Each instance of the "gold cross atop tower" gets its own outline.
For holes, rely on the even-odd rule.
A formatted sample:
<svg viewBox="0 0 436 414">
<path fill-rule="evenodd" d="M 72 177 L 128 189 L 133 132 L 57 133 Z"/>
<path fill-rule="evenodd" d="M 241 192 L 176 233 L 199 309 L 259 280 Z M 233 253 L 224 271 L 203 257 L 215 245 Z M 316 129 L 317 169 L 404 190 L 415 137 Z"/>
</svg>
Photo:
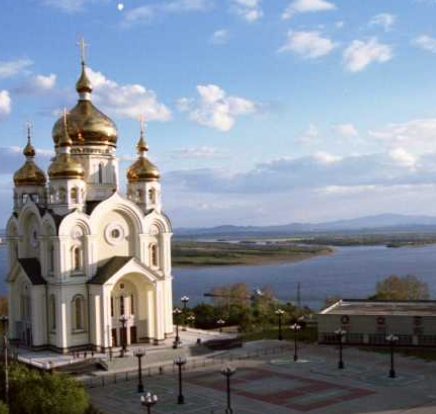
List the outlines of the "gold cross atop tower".
<svg viewBox="0 0 436 414">
<path fill-rule="evenodd" d="M 28 141 L 30 144 L 32 130 L 33 126 L 32 122 L 28 121 L 25 124 L 26 129 L 27 131 L 27 135 Z"/>
<path fill-rule="evenodd" d="M 139 115 L 138 119 L 140 123 L 140 131 L 142 138 L 145 134 L 145 126 L 146 128 L 145 121 L 145 117 L 142 113 L 141 115 Z"/>
<path fill-rule="evenodd" d="M 89 44 L 85 43 L 85 38 L 84 40 L 83 36 L 77 44 L 80 48 L 81 56 L 81 62 L 83 66 L 85 65 L 86 55 L 86 47 L 89 47 Z"/>
</svg>

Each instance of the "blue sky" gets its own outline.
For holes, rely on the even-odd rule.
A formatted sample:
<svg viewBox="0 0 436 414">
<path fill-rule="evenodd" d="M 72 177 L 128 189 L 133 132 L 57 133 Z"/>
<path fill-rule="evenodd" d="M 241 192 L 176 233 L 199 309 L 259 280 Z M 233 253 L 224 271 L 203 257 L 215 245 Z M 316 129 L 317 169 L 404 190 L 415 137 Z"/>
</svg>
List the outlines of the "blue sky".
<svg viewBox="0 0 436 414">
<path fill-rule="evenodd" d="M 138 115 L 146 114 L 150 156 L 163 172 L 164 204 L 176 227 L 227 224 L 276 224 L 297 221 L 313 222 L 389 212 L 435 215 L 436 200 L 436 31 L 434 24 L 436 1 L 428 0 L 131 0 L 0 0 L 0 222 L 4 223 L 10 213 L 13 173 L 23 161 L 18 149 L 25 142 L 24 123 L 29 120 L 34 123 L 34 140 L 39 151 L 38 164 L 46 167 L 52 150 L 51 129 L 61 108 L 73 106 L 76 99 L 74 87 L 80 68 L 78 41 L 82 35 L 90 45 L 87 60 L 95 87 L 93 101 L 116 121 L 120 131 L 118 148 L 123 172 L 134 155 L 134 145 L 138 135 Z"/>
</svg>

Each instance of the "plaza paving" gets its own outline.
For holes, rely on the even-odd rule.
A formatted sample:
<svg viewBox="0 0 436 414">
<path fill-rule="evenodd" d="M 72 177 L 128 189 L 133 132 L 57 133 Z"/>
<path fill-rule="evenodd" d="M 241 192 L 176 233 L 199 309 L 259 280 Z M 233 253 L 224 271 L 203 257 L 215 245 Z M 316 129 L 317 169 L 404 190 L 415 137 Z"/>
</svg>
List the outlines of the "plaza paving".
<svg viewBox="0 0 436 414">
<path fill-rule="evenodd" d="M 295 414 L 299 413 L 326 414 L 436 414 L 436 363 L 396 356 L 397 379 L 388 379 L 389 355 L 345 349 L 345 370 L 337 370 L 337 353 L 333 347 L 311 345 L 301 349 L 299 362 L 293 363 L 291 348 L 284 354 L 246 360 L 236 361 L 246 350 L 233 351 L 231 365 L 238 369 L 232 378 L 232 398 L 234 414 Z M 145 388 L 158 395 L 159 401 L 151 412 L 158 414 L 224 414 L 226 401 L 225 378 L 220 374 L 221 364 L 203 369 L 184 372 L 186 405 L 177 405 L 177 377 L 173 374 L 144 378 Z M 139 402 L 139 395 L 136 391 L 136 380 L 122 382 L 89 390 L 92 400 L 107 414 L 137 414 L 145 412 Z M 277 344 L 262 343 L 267 348 Z"/>
</svg>

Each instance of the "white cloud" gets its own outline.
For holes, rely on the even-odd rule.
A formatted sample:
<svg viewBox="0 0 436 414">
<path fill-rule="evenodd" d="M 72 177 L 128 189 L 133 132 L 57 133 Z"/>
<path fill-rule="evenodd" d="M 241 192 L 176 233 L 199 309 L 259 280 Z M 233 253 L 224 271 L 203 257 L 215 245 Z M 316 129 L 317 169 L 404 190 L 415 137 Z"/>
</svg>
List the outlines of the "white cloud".
<svg viewBox="0 0 436 414">
<path fill-rule="evenodd" d="M 85 4 L 96 3 L 101 3 L 109 1 L 107 0 L 42 0 L 42 5 L 53 7 L 67 13 L 75 13 L 83 11 Z"/>
<path fill-rule="evenodd" d="M 317 127 L 313 124 L 310 124 L 306 130 L 297 140 L 298 141 L 304 144 L 310 144 L 317 143 L 318 141 L 319 135 L 319 131 Z"/>
<path fill-rule="evenodd" d="M 171 151 L 172 158 L 181 159 L 200 159 L 223 158 L 229 158 L 229 152 L 221 149 L 205 146 L 201 147 L 193 147 L 178 149 Z"/>
<path fill-rule="evenodd" d="M 229 34 L 228 30 L 224 29 L 219 29 L 221 30 L 216 30 L 212 35 L 210 41 L 213 44 L 218 45 L 222 45 L 227 43 L 229 38 Z"/>
<path fill-rule="evenodd" d="M 322 36 L 319 31 L 294 31 L 290 30 L 287 35 L 287 39 L 284 45 L 279 50 L 279 52 L 284 52 L 291 51 L 307 59 L 315 59 L 330 54 L 337 45 L 330 39 Z"/>
<path fill-rule="evenodd" d="M 7 78 L 15 76 L 22 73 L 26 71 L 29 66 L 33 65 L 33 61 L 29 59 L 17 59 L 19 60 L 5 61 L 0 61 L 0 78 Z"/>
<path fill-rule="evenodd" d="M 116 82 L 107 78 L 100 72 L 96 72 L 89 68 L 88 73 L 94 87 L 93 100 L 106 111 L 117 116 L 137 119 L 139 115 L 144 115 L 148 121 L 168 121 L 171 117 L 171 112 L 168 107 L 158 101 L 157 97 L 154 91 L 150 90 L 139 84 L 134 84 L 120 85 Z"/>
<path fill-rule="evenodd" d="M 436 148 L 436 118 L 428 118 L 424 119 L 417 119 L 402 123 L 392 123 L 383 128 L 368 131 L 368 134 L 373 137 L 385 142 L 392 147 L 398 147 L 405 148 L 415 153 L 421 153 L 429 151 L 434 151 Z"/>
<path fill-rule="evenodd" d="M 197 85 L 197 91 L 200 98 L 196 101 L 185 98 L 178 100 L 178 109 L 184 112 L 189 112 L 189 116 L 191 120 L 205 126 L 211 127 L 221 131 L 226 132 L 233 128 L 238 117 L 254 113 L 257 109 L 257 104 L 250 100 L 235 96 L 228 96 L 226 92 L 217 85 L 210 84 L 208 85 Z"/>
<path fill-rule="evenodd" d="M 46 76 L 42 75 L 35 75 L 33 79 L 35 85 L 38 89 L 45 90 L 49 90 L 53 89 L 56 83 L 57 76 L 55 74 L 51 74 Z"/>
<path fill-rule="evenodd" d="M 249 23 L 254 22 L 258 20 L 263 17 L 263 11 L 261 7 L 261 0 L 231 0 L 231 10 L 236 14 L 240 16 Z"/>
<path fill-rule="evenodd" d="M 335 10 L 336 8 L 335 4 L 332 3 L 325 0 L 296 0 L 288 5 L 282 16 L 283 19 L 290 19 L 294 14 L 301 13 L 311 13 L 315 12 Z"/>
<path fill-rule="evenodd" d="M 412 44 L 424 50 L 434 53 L 436 53 L 436 39 L 427 35 L 422 35 L 412 40 Z"/>
<path fill-rule="evenodd" d="M 0 120 L 4 119 L 6 116 L 10 114 L 11 110 L 12 103 L 9 92 L 6 90 L 1 90 L 0 93 Z"/>
<path fill-rule="evenodd" d="M 390 61 L 393 56 L 392 48 L 390 45 L 379 43 L 377 38 L 374 37 L 366 41 L 356 40 L 352 41 L 350 45 L 345 50 L 343 54 L 343 61 L 347 70 L 351 72 L 358 72 L 363 70 L 372 63 L 384 63 Z"/>
<path fill-rule="evenodd" d="M 212 4 L 210 0 L 173 0 L 171 1 L 164 1 L 160 3 L 151 4 L 137 7 L 128 11 L 124 15 L 122 24 L 125 28 L 137 23 L 148 22 L 160 15 L 181 13 L 208 10 Z"/>
<path fill-rule="evenodd" d="M 413 169 L 416 165 L 417 161 L 417 157 L 416 157 L 405 150 L 406 149 L 400 148 L 394 148 L 396 149 L 392 149 L 389 153 L 389 157 L 396 163 L 400 166 Z"/>
<path fill-rule="evenodd" d="M 346 123 L 342 124 L 337 124 L 332 127 L 333 131 L 339 135 L 344 138 L 354 138 L 358 136 L 358 132 L 356 128 L 353 124 L 349 123 Z"/>
<path fill-rule="evenodd" d="M 385 31 L 389 31 L 395 23 L 396 21 L 396 16 L 392 14 L 386 13 L 382 13 L 375 15 L 370 21 L 369 26 L 381 26 Z"/>
</svg>

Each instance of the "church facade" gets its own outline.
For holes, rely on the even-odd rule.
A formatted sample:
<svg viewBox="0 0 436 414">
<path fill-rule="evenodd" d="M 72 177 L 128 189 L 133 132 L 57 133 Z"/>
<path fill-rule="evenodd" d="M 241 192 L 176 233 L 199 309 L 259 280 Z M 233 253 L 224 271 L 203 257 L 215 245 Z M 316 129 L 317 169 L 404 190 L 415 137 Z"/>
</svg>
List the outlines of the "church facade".
<svg viewBox="0 0 436 414">
<path fill-rule="evenodd" d="M 172 232 L 170 221 L 162 211 L 160 173 L 147 157 L 148 148 L 142 126 L 137 145 L 138 157 L 127 171 L 127 195 L 120 194 L 118 162 L 115 150 L 118 138 L 117 125 L 92 104 L 92 85 L 87 75 L 85 62 L 82 57 L 82 71 L 76 86 L 79 97 L 77 105 L 56 122 L 53 128 L 55 155 L 46 175 L 35 163 L 35 151 L 28 131 L 28 143 L 23 152 L 25 158 L 24 165 L 14 174 L 14 208 L 7 225 L 7 238 L 9 257 L 7 281 L 9 288 L 9 330 L 11 340 L 33 349 L 52 349 L 62 353 L 83 349 L 104 350 L 113 346 L 142 342 L 158 344 L 173 333 L 172 312 L 171 241 Z"/>
</svg>

